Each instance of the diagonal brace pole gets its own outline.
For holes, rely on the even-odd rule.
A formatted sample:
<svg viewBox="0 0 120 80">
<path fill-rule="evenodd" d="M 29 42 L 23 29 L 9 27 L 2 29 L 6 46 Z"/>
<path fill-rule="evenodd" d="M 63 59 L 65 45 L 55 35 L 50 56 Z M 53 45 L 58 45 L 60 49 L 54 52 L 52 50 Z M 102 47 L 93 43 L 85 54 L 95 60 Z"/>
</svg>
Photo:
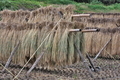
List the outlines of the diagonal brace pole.
<svg viewBox="0 0 120 80">
<path fill-rule="evenodd" d="M 79 55 L 83 63 L 88 70 L 89 73 L 92 78 L 94 78 L 93 74 L 92 74 L 91 70 L 86 62 L 84 57 L 80 50 L 78 49 L 76 45 L 75 44 L 75 48 Z"/>
<path fill-rule="evenodd" d="M 101 53 L 111 40 L 111 37 L 108 42 L 107 40 L 107 42 L 104 46 L 103 48 L 102 46 L 102 48 L 98 53 L 93 60 L 94 62 L 96 60 Z"/>
<path fill-rule="evenodd" d="M 27 75 L 29 75 L 29 74 L 35 67 L 39 61 L 42 57 L 44 53 L 43 51 L 42 54 L 39 55 L 39 56 L 34 63 L 30 69 L 28 70 Z"/>
<path fill-rule="evenodd" d="M 96 72 L 97 71 L 96 68 L 95 68 L 93 63 L 88 54 L 86 54 L 86 56 L 88 59 L 91 66 L 94 70 Z"/>
<path fill-rule="evenodd" d="M 5 71 L 9 66 L 13 56 L 17 50 L 20 43 L 20 41 L 19 41 L 12 52 L 11 53 L 11 54 L 6 63 L 4 68 L 3 68 L 2 72 L 6 72 Z"/>
</svg>

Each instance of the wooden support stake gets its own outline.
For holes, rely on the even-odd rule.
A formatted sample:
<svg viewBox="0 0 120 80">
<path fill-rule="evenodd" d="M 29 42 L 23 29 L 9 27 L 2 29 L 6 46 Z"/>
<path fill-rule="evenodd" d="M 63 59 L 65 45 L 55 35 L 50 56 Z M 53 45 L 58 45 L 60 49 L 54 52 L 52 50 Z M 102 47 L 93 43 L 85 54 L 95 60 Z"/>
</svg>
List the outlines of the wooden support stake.
<svg viewBox="0 0 120 80">
<path fill-rule="evenodd" d="M 6 68 L 8 68 L 12 59 L 13 56 L 17 50 L 20 43 L 20 41 L 19 41 L 12 52 L 11 53 L 11 54 L 6 63 L 4 68 L 3 68 L 2 72 L 5 72 Z"/>
<path fill-rule="evenodd" d="M 42 54 L 39 55 L 39 56 L 34 63 L 30 69 L 28 70 L 27 75 L 29 75 L 29 74 L 35 67 L 43 55 L 44 53 L 43 51 Z"/>
<path fill-rule="evenodd" d="M 102 46 L 102 48 L 98 53 L 93 60 L 94 62 L 96 60 L 101 53 L 111 40 L 111 38 L 104 46 L 103 48 Z"/>
<path fill-rule="evenodd" d="M 95 68 L 93 63 L 88 54 L 86 56 L 88 59 L 91 66 L 94 70 L 96 72 L 97 72 L 96 68 Z"/>
<path fill-rule="evenodd" d="M 81 52 L 77 47 L 75 44 L 75 48 L 79 55 L 86 68 L 88 69 L 88 73 L 89 72 L 91 77 L 94 78 L 93 74 L 92 74 L 91 70 L 86 62 L 84 57 Z"/>
</svg>

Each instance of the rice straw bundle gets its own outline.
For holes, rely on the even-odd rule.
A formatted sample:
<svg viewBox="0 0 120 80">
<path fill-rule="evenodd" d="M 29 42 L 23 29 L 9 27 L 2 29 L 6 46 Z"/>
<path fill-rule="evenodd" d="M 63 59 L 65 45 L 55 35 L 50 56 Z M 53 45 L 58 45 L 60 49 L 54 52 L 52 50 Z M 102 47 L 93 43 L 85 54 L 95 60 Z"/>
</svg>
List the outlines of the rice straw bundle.
<svg viewBox="0 0 120 80">
<path fill-rule="evenodd" d="M 74 7 L 70 5 L 69 5 L 65 7 L 58 7 L 56 8 L 51 6 L 45 7 L 44 7 L 31 11 L 18 10 L 14 11 L 6 10 L 1 11 L 1 14 L 0 12 L 2 20 L 1 21 L 5 23 L 22 23 L 22 24 L 27 22 L 29 23 L 33 23 L 45 21 L 56 21 L 54 22 L 58 21 L 63 15 L 64 21 L 68 21 L 66 20 L 70 21 L 71 14 L 73 14 L 73 11 Z"/>
<path fill-rule="evenodd" d="M 93 27 L 106 28 L 113 28 L 117 27 L 116 24 L 119 26 L 119 19 L 115 18 L 117 19 L 113 18 L 80 18 L 77 20 L 73 20 L 75 21 L 79 21 L 87 25 L 85 26 L 88 27 Z"/>
<path fill-rule="evenodd" d="M 42 42 L 50 32 L 53 28 L 56 23 L 57 22 L 49 22 L 43 21 L 45 22 L 37 23 L 33 23 L 15 24 L 10 24 L 8 28 L 6 24 L 3 29 L 2 27 L 0 31 L 2 32 L 0 39 L 0 45 L 3 47 L 0 47 L 0 52 L 1 58 L 5 61 L 7 60 L 10 54 L 11 50 L 12 51 L 19 40 L 21 41 L 21 43 L 18 49 L 16 54 L 14 55 L 13 60 L 12 62 L 16 64 L 23 65 L 26 63 L 26 62 L 35 51 Z M 83 29 L 84 27 L 85 26 L 81 23 L 77 22 L 67 22 L 63 21 L 65 22 L 60 22 L 57 26 L 57 28 L 53 31 L 52 32 L 39 50 L 38 50 L 36 55 L 31 59 L 30 63 L 33 64 L 33 63 L 41 52 L 44 50 L 45 50 L 45 54 L 38 65 L 38 66 L 49 67 L 56 67 L 63 66 L 75 63 L 79 61 L 80 61 L 80 59 L 74 49 L 74 44 L 77 44 L 78 48 L 82 50 L 83 48 L 83 35 L 81 32 L 75 33 L 70 33 L 69 30 L 70 29 L 78 28 Z M 4 44 L 3 42 L 4 40 Z M 9 55 L 8 54 L 9 52 Z"/>
<path fill-rule="evenodd" d="M 108 19 L 101 14 L 96 14 L 96 16 L 101 16 L 104 18 L 90 18 L 84 19 L 86 18 L 81 18 L 81 22 L 77 22 L 75 21 L 71 22 L 71 16 L 73 13 L 73 6 L 61 7 L 63 8 L 59 7 L 55 8 L 55 7 L 50 6 L 48 7 L 44 7 L 31 11 L 25 11 L 21 10 L 13 11 L 5 10 L 1 12 L 2 18 L 0 22 L 0 33 L 1 31 L 0 38 L 0 60 L 2 60 L 6 61 L 9 57 L 10 53 L 14 48 L 18 41 L 20 41 L 21 42 L 19 47 L 16 53 L 13 58 L 13 63 L 21 65 L 24 65 L 26 62 L 41 44 L 48 34 L 50 33 L 50 34 L 46 40 L 34 56 L 30 61 L 31 62 L 28 63 L 33 64 L 37 57 L 43 52 L 46 52 L 37 66 L 42 67 L 52 68 L 55 67 L 64 66 L 68 65 L 73 64 L 80 61 L 80 59 L 74 47 L 74 43 L 84 54 L 84 51 L 88 53 L 93 56 L 95 56 L 98 52 L 110 38 L 112 38 L 112 42 L 110 42 L 106 48 L 107 51 L 110 55 L 115 56 L 116 54 L 119 55 L 119 46 L 118 42 L 120 41 L 119 37 L 120 30 L 119 28 L 115 28 L 116 26 L 116 22 L 117 24 L 119 23 L 119 19 L 112 19 L 110 18 Z M 79 32 L 75 33 L 73 32 L 69 32 L 69 29 L 84 29 L 86 23 L 86 27 L 93 27 L 91 28 L 99 27 L 101 32 L 97 33 L 85 33 L 85 41 L 83 33 Z M 105 50 L 104 50 L 101 55 L 103 57 L 108 57 L 108 55 Z M 114 17 L 118 16 L 118 14 L 114 14 L 117 16 L 112 16 L 110 13 L 110 17 Z M 62 22 L 57 23 L 62 17 L 64 18 L 60 21 Z M 54 26 L 56 26 L 56 27 L 53 31 Z M 85 50 L 84 50 L 84 44 L 85 46 Z"/>
<path fill-rule="evenodd" d="M 8 58 L 10 54 L 10 53 L 14 48 L 18 41 L 20 41 L 21 42 L 17 51 L 12 60 L 14 61 L 11 61 L 15 64 L 24 65 L 26 62 L 36 50 L 38 47 L 43 41 L 49 33 L 51 33 L 50 34 L 46 40 L 34 56 L 30 61 L 29 63 L 32 64 L 41 53 L 42 52 L 44 51 L 45 53 L 38 65 L 39 66 L 51 68 L 52 67 L 56 67 L 63 66 L 75 63 L 79 61 L 80 61 L 80 59 L 74 49 L 74 44 L 77 44 L 77 47 L 82 50 L 83 48 L 83 35 L 81 32 L 75 33 L 73 33 L 69 32 L 69 29 L 76 29 L 74 28 L 83 29 L 84 27 L 84 25 L 82 23 L 78 22 L 71 22 L 71 16 L 73 13 L 73 6 L 69 5 L 66 7 L 58 7 L 56 8 L 51 6 L 47 7 L 43 7 L 32 11 L 27 11 L 19 10 L 15 11 L 5 10 L 1 12 L 1 15 L 2 19 L 0 23 L 0 32 L 3 34 L 0 34 L 0 56 L 1 61 L 3 58 L 5 62 Z M 62 18 L 63 18 L 60 23 L 58 23 L 55 29 L 56 30 L 52 30 L 56 24 L 57 21 L 61 19 Z"/>
<path fill-rule="evenodd" d="M 112 44 L 111 51 L 112 49 L 111 53 L 112 55 L 116 55 L 117 53 L 117 48 L 118 50 L 117 45 L 119 44 L 118 41 L 119 39 L 118 34 L 120 33 L 115 32 L 117 33 L 112 34 Z"/>
<path fill-rule="evenodd" d="M 72 13 L 73 15 L 73 8 L 74 10 L 73 6 L 69 6 L 61 8 L 62 7 L 58 8 L 60 7 L 56 8 L 52 7 L 53 6 L 50 6 L 46 7 L 40 8 L 31 12 L 30 15 L 28 22 L 33 22 L 46 21 L 52 21 L 56 22 L 57 21 L 63 16 L 65 20 L 65 21 L 69 19 L 71 15 Z"/>
<path fill-rule="evenodd" d="M 91 49 L 92 51 L 92 37 L 93 33 L 86 33 L 84 34 L 85 42 L 85 52 L 90 53 L 88 54 L 92 54 L 91 51 L 92 53 Z"/>
<path fill-rule="evenodd" d="M 101 42 L 100 41 L 101 45 L 100 43 L 101 47 L 100 50 L 107 42 L 108 41 L 111 39 L 111 33 L 107 32 L 106 33 L 102 33 Z M 109 42 L 109 43 L 105 48 L 101 54 L 102 58 L 103 57 L 109 58 L 111 54 L 111 46 L 112 48 L 111 43 L 113 42 Z"/>
<path fill-rule="evenodd" d="M 119 18 L 116 22 L 116 23 L 118 26 L 119 28 L 120 26 L 120 20 Z"/>
<path fill-rule="evenodd" d="M 30 14 L 30 12 L 28 11 L 19 10 L 15 11 L 5 10 L 1 12 L 1 16 L 2 20 L 0 21 L 7 23 L 23 23 L 27 22 L 26 18 L 27 20 Z"/>
<path fill-rule="evenodd" d="M 94 18 L 120 18 L 120 13 L 91 13 L 91 17 Z"/>
<path fill-rule="evenodd" d="M 115 57 L 116 58 L 120 58 L 119 55 L 119 43 L 118 42 L 120 37 L 119 36 L 120 29 L 118 28 L 112 28 L 114 29 L 110 28 L 106 28 L 108 29 L 102 28 L 101 27 L 100 32 L 96 33 L 85 33 L 85 52 L 89 53 L 91 56 L 95 56 L 99 51 L 107 42 L 108 41 L 112 38 L 112 39 L 107 46 L 102 52 L 100 56 L 102 57 L 111 58 Z"/>
<path fill-rule="evenodd" d="M 119 41 L 120 43 L 120 34 L 116 34 L 118 35 L 117 38 L 118 36 L 117 43 L 117 52 L 115 56 L 116 58 L 120 58 L 120 46 L 119 48 L 120 44 Z"/>
<path fill-rule="evenodd" d="M 4 42 L 6 42 L 6 38 L 8 35 L 9 31 L 6 30 L 2 31 L 4 30 L 0 30 L 1 33 L 0 38 L 0 46 L 1 44 L 0 49 L 0 53 L 1 53 L 0 57 L 1 55 L 0 60 L 6 60 L 6 57 L 8 56 L 3 56 L 6 54 L 6 50 L 4 51 L 6 43 L 4 45 Z M 9 55 L 8 53 L 7 55 Z"/>
<path fill-rule="evenodd" d="M 116 27 L 116 19 L 107 19 L 103 18 L 105 19 L 99 18 L 90 18 L 92 19 L 88 19 L 87 22 L 88 27 L 94 27 L 105 28 L 112 28 Z M 89 25 L 90 25 L 91 26 L 89 26 Z"/>
</svg>

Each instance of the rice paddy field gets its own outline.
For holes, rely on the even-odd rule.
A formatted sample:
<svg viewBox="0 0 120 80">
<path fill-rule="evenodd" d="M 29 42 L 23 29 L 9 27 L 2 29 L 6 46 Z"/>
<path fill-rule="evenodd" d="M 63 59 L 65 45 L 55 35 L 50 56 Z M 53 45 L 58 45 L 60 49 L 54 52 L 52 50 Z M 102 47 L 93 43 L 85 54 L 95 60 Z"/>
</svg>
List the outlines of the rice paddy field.
<svg viewBox="0 0 120 80">
<path fill-rule="evenodd" d="M 23 80 L 79 80 L 120 80 L 120 24 L 120 13 L 86 13 L 91 15 L 86 17 L 84 16 L 71 17 L 74 15 L 74 11 L 75 7 L 71 5 L 67 5 L 69 6 L 60 7 L 56 7 L 56 8 L 51 6 L 38 8 L 38 9 L 30 11 L 28 10 L 15 10 L 17 11 L 6 10 L 0 11 L 0 75 L 0 79 L 5 80 L 14 80 L 18 79 Z M 4 68 L 5 64 L 18 43 L 19 43 L 19 45 L 15 53 L 12 58 L 11 62 L 10 67 L 7 68 L 7 72 L 2 72 L 3 68 Z M 91 67 L 89 62 L 86 57 L 86 54 L 88 54 L 93 62 L 95 67 L 99 67 L 99 71 L 95 72 Z M 39 57 L 41 54 L 42 56 L 37 64 L 33 70 L 29 75 L 25 75 Z M 72 29 L 79 29 L 83 30 L 98 29 L 98 31 L 96 32 L 84 32 L 80 31 L 74 32 L 69 31 Z M 82 61 L 82 59 L 79 55 L 76 49 L 76 46 L 80 52 L 81 52 L 85 59 L 85 61 Z M 86 62 L 94 77 L 91 77 L 89 71 L 85 67 L 84 62 L 85 64 Z M 99 55 L 98 59 L 94 60 L 94 57 L 101 51 L 100 55 Z M 101 50 L 104 46 L 107 42 L 108 43 L 102 51 Z"/>
</svg>

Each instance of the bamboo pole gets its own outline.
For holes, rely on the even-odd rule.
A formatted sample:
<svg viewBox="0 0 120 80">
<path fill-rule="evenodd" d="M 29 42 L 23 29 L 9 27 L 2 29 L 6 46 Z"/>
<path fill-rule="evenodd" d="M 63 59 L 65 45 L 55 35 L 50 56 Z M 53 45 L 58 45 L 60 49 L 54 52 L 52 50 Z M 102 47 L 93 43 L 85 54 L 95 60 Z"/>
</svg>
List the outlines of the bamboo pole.
<svg viewBox="0 0 120 80">
<path fill-rule="evenodd" d="M 91 66 L 94 70 L 96 72 L 97 72 L 96 68 L 95 68 L 93 63 L 88 54 L 86 54 L 86 58 L 87 57 L 89 62 Z"/>
<path fill-rule="evenodd" d="M 90 14 L 75 14 L 73 15 L 71 16 L 73 17 L 90 17 Z"/>
<path fill-rule="evenodd" d="M 78 29 L 71 29 L 68 31 L 73 32 L 96 32 L 100 30 L 98 29 L 88 29 L 84 30 Z"/>
<path fill-rule="evenodd" d="M 6 72 L 5 71 L 9 66 L 13 56 L 17 50 L 20 43 L 20 41 L 19 41 L 12 52 L 11 53 L 11 54 L 6 63 L 4 68 L 3 68 L 2 72 Z"/>
<path fill-rule="evenodd" d="M 96 60 L 101 53 L 111 40 L 111 37 L 104 46 L 103 48 L 102 46 L 102 48 L 98 53 L 93 60 L 94 62 Z"/>
<path fill-rule="evenodd" d="M 86 30 L 82 30 L 81 32 L 96 32 L 100 30 L 98 29 L 90 29 Z"/>
<path fill-rule="evenodd" d="M 79 29 L 69 29 L 69 32 L 98 32 L 100 30 L 98 29 L 85 29 L 87 30 L 83 29 L 85 30 Z M 53 31 L 56 32 L 56 30 Z"/>
<path fill-rule="evenodd" d="M 29 74 L 35 67 L 42 57 L 44 53 L 43 51 L 42 54 L 39 55 L 39 56 L 34 63 L 30 69 L 28 70 L 27 75 L 29 75 Z"/>
</svg>

